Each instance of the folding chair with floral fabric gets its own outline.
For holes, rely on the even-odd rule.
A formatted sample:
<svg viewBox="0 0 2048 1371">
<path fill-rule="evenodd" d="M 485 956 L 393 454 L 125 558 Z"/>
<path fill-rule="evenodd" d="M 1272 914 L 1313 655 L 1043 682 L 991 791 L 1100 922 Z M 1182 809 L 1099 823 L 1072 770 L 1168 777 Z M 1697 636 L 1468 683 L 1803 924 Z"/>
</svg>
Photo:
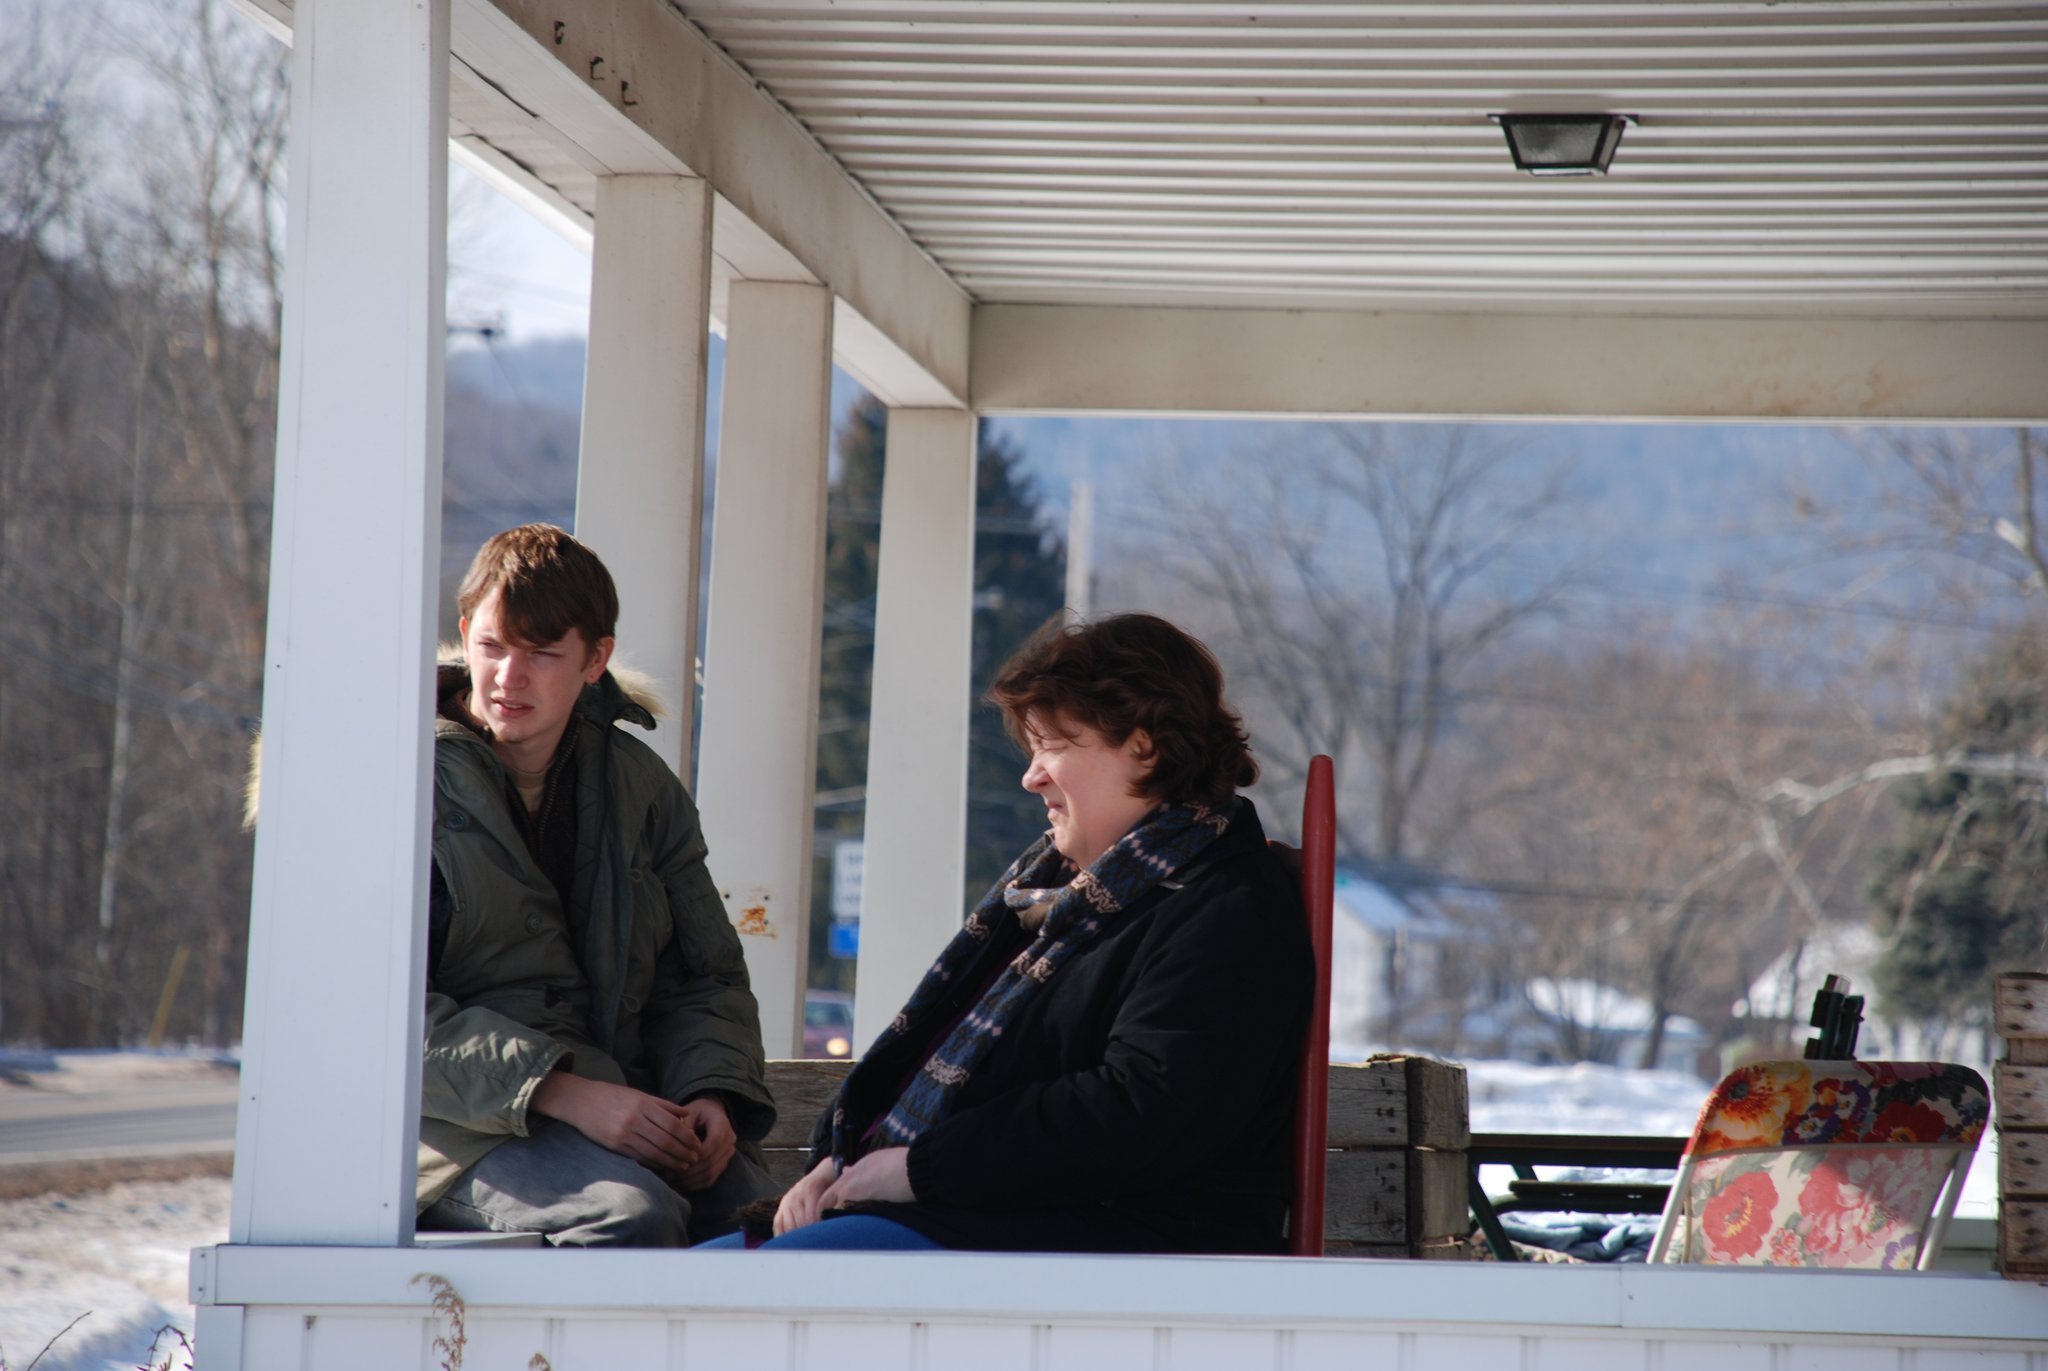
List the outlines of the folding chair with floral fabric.
<svg viewBox="0 0 2048 1371">
<path fill-rule="evenodd" d="M 1697 1121 L 1661 1220 L 1649 1261 L 1882 1269 L 1927 1269 L 1937 1254 L 1989 1113 L 1989 1092 L 1977 1072 L 1956 1064 L 1843 1061 L 1770 1061 L 1743 1067 L 1717 1085 Z"/>
</svg>

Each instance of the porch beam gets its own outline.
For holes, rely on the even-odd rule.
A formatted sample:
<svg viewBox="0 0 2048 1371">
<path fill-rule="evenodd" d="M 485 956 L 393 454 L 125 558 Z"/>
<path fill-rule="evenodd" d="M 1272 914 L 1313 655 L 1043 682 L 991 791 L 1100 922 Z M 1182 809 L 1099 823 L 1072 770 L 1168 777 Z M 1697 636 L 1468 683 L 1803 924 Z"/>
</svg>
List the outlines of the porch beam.
<svg viewBox="0 0 2048 1371">
<path fill-rule="evenodd" d="M 789 263 L 843 300 L 841 364 L 891 403 L 941 408 L 965 403 L 970 299 L 787 110 L 672 6 L 637 0 L 586 0 L 570 9 L 536 0 L 455 0 L 455 52 L 468 67 L 582 156 L 613 173 L 691 173 L 702 176 L 735 213 L 719 216 L 720 255 L 750 276 L 749 262 Z"/>
<path fill-rule="evenodd" d="M 697 652 L 710 287 L 711 191 L 699 178 L 649 175 L 600 178 L 595 225 L 590 316 L 574 531 L 604 559 L 618 585 L 621 608 L 617 638 L 623 662 L 648 675 L 668 711 L 647 741 L 687 783 L 690 777 Z"/>
<path fill-rule="evenodd" d="M 2048 414 L 2048 319 L 1841 319 L 1826 321 L 1716 317 L 1305 311 L 982 304 L 975 309 L 972 400 L 978 412 L 1296 416 L 2042 423 Z"/>
<path fill-rule="evenodd" d="M 833 300 L 823 286 L 735 280 L 729 293 L 705 667 L 703 742 L 697 790 L 712 867 L 745 951 L 767 1055 L 773 1059 L 800 1056 L 803 993 L 806 986 L 829 442 Z"/>
<path fill-rule="evenodd" d="M 244 1044 L 230 1231 L 236 1243 L 390 1247 L 411 1241 L 420 1090 L 433 656 L 441 499 L 448 0 L 300 0 L 293 57 L 285 294 L 263 718 L 261 815 L 256 837 Z"/>
<path fill-rule="evenodd" d="M 855 1054 L 869 1046 L 964 919 L 965 854 L 975 487 L 976 419 L 970 412 L 895 409 L 889 414 L 880 532 L 860 937 L 856 973 Z"/>
</svg>

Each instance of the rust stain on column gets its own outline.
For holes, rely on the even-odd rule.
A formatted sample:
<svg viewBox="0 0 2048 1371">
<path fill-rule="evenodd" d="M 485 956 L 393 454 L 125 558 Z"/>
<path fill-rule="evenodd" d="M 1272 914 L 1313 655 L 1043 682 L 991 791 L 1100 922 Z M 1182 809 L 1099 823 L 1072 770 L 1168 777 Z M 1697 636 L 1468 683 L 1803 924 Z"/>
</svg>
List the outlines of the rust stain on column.
<svg viewBox="0 0 2048 1371">
<path fill-rule="evenodd" d="M 737 930 L 741 935 L 763 937 L 774 939 L 779 935 L 768 919 L 765 905 L 750 905 L 742 908 L 735 922 Z"/>
</svg>

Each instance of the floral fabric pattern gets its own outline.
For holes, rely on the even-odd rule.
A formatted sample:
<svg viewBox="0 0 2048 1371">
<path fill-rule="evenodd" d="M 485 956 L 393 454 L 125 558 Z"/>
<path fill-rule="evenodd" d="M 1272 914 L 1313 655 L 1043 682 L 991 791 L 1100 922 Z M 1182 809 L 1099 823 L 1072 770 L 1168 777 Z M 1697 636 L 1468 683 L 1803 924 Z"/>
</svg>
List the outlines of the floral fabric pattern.
<svg viewBox="0 0 2048 1371">
<path fill-rule="evenodd" d="M 1700 1115 L 1686 1153 L 1691 1170 L 1670 1218 L 1678 1227 L 1666 1260 L 1707 1263 L 1910 1269 L 1916 1265 L 1937 1200 L 1952 1171 L 1972 1154 L 1987 1122 L 1989 1099 L 1982 1078 L 1968 1068 L 1941 1063 L 1764 1062 L 1733 1073 L 1718 1086 Z"/>
</svg>

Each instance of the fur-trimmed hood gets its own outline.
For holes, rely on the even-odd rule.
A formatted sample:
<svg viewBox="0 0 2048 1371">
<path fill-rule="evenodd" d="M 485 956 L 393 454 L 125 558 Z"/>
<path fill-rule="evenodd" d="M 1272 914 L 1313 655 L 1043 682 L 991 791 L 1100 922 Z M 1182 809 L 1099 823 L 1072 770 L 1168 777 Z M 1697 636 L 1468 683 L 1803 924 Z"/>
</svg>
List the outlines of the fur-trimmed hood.
<svg viewBox="0 0 2048 1371">
<path fill-rule="evenodd" d="M 578 711 L 603 724 L 629 723 L 650 731 L 668 714 L 651 676 L 619 661 L 616 655 L 600 681 L 586 687 L 577 705 Z M 437 650 L 436 709 L 454 691 L 467 689 L 468 673 L 460 644 L 442 644 Z M 262 741 L 260 727 L 252 741 L 245 785 L 244 831 L 253 831 L 259 814 L 262 760 Z"/>
<path fill-rule="evenodd" d="M 598 682 L 585 687 L 577 706 L 578 712 L 606 724 L 626 722 L 651 731 L 667 712 L 650 676 L 620 661 L 616 655 Z M 437 710 L 452 694 L 468 689 L 469 675 L 460 644 L 443 644 L 437 651 Z"/>
</svg>

